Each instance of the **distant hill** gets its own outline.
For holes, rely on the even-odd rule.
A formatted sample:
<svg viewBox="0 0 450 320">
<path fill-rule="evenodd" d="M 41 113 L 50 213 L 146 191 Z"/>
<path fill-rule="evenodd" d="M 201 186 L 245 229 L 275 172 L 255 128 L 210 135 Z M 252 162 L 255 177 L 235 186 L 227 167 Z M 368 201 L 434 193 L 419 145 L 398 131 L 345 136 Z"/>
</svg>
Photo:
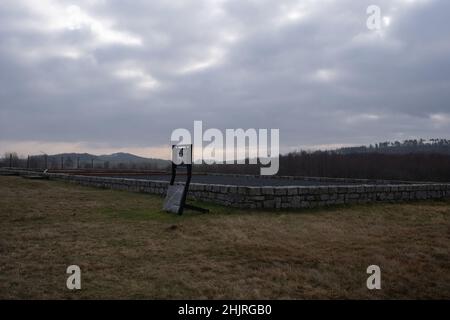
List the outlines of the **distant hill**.
<svg viewBox="0 0 450 320">
<path fill-rule="evenodd" d="M 76 168 L 78 162 L 81 169 L 82 168 L 91 167 L 93 161 L 94 167 L 109 168 L 128 168 L 151 169 L 156 169 L 160 170 L 165 169 L 170 165 L 170 161 L 161 159 L 140 157 L 129 153 L 120 152 L 107 155 L 99 155 L 99 156 L 86 153 L 63 153 L 48 156 L 48 160 L 52 167 L 60 167 L 61 163 L 61 159 L 63 159 L 65 168 Z"/>
<path fill-rule="evenodd" d="M 167 162 L 164 160 L 157 159 L 151 158 L 147 158 L 138 156 L 128 153 L 118 152 L 120 153 L 115 153 L 108 155 L 101 155 L 96 158 L 101 161 L 122 162 L 139 162 L 156 161 L 160 161 Z"/>
</svg>

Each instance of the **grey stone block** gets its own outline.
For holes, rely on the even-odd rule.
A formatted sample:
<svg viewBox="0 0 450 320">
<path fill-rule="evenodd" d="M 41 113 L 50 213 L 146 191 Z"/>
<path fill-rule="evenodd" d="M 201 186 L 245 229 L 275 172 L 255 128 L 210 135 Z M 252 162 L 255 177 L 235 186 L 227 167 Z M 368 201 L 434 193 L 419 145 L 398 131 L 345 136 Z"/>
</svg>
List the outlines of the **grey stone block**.
<svg viewBox="0 0 450 320">
<path fill-rule="evenodd" d="M 262 194 L 265 195 L 272 195 L 276 194 L 274 192 L 274 188 L 272 187 L 262 187 L 261 190 Z"/>
<path fill-rule="evenodd" d="M 275 195 L 287 195 L 287 191 L 286 188 L 281 187 L 278 187 L 274 188 L 274 191 Z"/>
</svg>

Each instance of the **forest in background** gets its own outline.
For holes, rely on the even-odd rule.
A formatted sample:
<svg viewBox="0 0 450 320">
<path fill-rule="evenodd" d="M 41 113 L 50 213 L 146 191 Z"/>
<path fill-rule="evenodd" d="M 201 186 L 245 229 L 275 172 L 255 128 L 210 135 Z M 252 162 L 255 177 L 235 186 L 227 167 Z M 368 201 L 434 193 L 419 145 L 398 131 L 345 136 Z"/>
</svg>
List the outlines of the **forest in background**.
<svg viewBox="0 0 450 320">
<path fill-rule="evenodd" d="M 417 181 L 432 181 L 441 182 L 450 181 L 450 140 L 444 139 L 432 139 L 428 140 L 420 139 L 418 140 L 406 140 L 402 142 L 381 142 L 374 145 L 357 147 L 348 147 L 335 150 L 315 151 L 297 151 L 280 156 L 280 162 L 278 175 L 285 176 L 308 176 L 342 178 L 402 180 Z M 248 174 L 259 175 L 261 165 L 250 165 L 247 160 L 247 165 L 206 165 L 196 166 L 195 171 L 202 172 Z"/>
</svg>

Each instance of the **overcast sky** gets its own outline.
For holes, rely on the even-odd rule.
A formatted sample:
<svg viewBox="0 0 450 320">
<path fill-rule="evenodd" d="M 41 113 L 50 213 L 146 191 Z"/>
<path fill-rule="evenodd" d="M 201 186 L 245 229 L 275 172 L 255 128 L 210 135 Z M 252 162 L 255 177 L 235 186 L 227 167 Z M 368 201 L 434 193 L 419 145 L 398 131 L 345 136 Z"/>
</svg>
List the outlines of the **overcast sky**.
<svg viewBox="0 0 450 320">
<path fill-rule="evenodd" d="M 171 131 L 177 128 L 192 129 L 194 120 L 203 120 L 205 128 L 279 128 L 282 152 L 293 149 L 368 144 L 380 141 L 413 138 L 450 138 L 450 0 L 426 0 L 313 0 L 296 1 L 266 0 L 172 0 L 130 1 L 108 0 L 58 1 L 44 0 L 0 0 L 0 152 L 16 151 L 24 155 L 29 153 L 88 152 L 99 154 L 127 150 L 143 156 L 167 157 Z M 381 31 L 368 30 L 366 8 L 372 4 L 379 5 L 383 18 Z"/>
</svg>

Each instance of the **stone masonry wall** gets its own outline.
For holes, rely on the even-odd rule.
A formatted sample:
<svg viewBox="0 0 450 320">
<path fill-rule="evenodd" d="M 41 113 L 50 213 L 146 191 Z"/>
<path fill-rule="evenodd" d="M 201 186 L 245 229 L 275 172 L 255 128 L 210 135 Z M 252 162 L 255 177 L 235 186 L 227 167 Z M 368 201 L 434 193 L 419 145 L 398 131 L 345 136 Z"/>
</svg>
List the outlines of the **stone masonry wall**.
<svg viewBox="0 0 450 320">
<path fill-rule="evenodd" d="M 235 186 L 203 184 L 191 183 L 189 193 L 189 198 L 240 208 L 265 208 L 269 209 L 288 208 L 307 208 L 330 205 L 358 203 L 365 203 L 383 201 L 394 202 L 403 201 L 450 198 L 450 184 L 434 184 L 430 183 L 416 184 L 350 185 L 328 186 L 293 186 L 261 187 Z M 164 195 L 169 182 L 161 181 L 151 181 L 145 180 L 68 175 L 62 174 L 49 174 L 51 179 L 63 180 L 87 186 Z"/>
<path fill-rule="evenodd" d="M 377 185 L 361 184 L 331 186 L 280 186 L 260 187 L 216 185 L 191 183 L 188 197 L 190 198 L 238 208 L 265 208 L 269 209 L 290 208 L 307 208 L 340 204 L 379 202 L 379 201 L 394 202 L 415 200 L 438 199 L 450 198 L 450 184 L 440 183 L 388 184 Z M 61 180 L 85 186 L 154 194 L 164 195 L 169 182 L 161 181 L 151 181 L 145 180 L 73 175 L 54 173 L 48 173 L 49 179 Z M 28 174 L 21 170 L 20 174 Z"/>
</svg>

